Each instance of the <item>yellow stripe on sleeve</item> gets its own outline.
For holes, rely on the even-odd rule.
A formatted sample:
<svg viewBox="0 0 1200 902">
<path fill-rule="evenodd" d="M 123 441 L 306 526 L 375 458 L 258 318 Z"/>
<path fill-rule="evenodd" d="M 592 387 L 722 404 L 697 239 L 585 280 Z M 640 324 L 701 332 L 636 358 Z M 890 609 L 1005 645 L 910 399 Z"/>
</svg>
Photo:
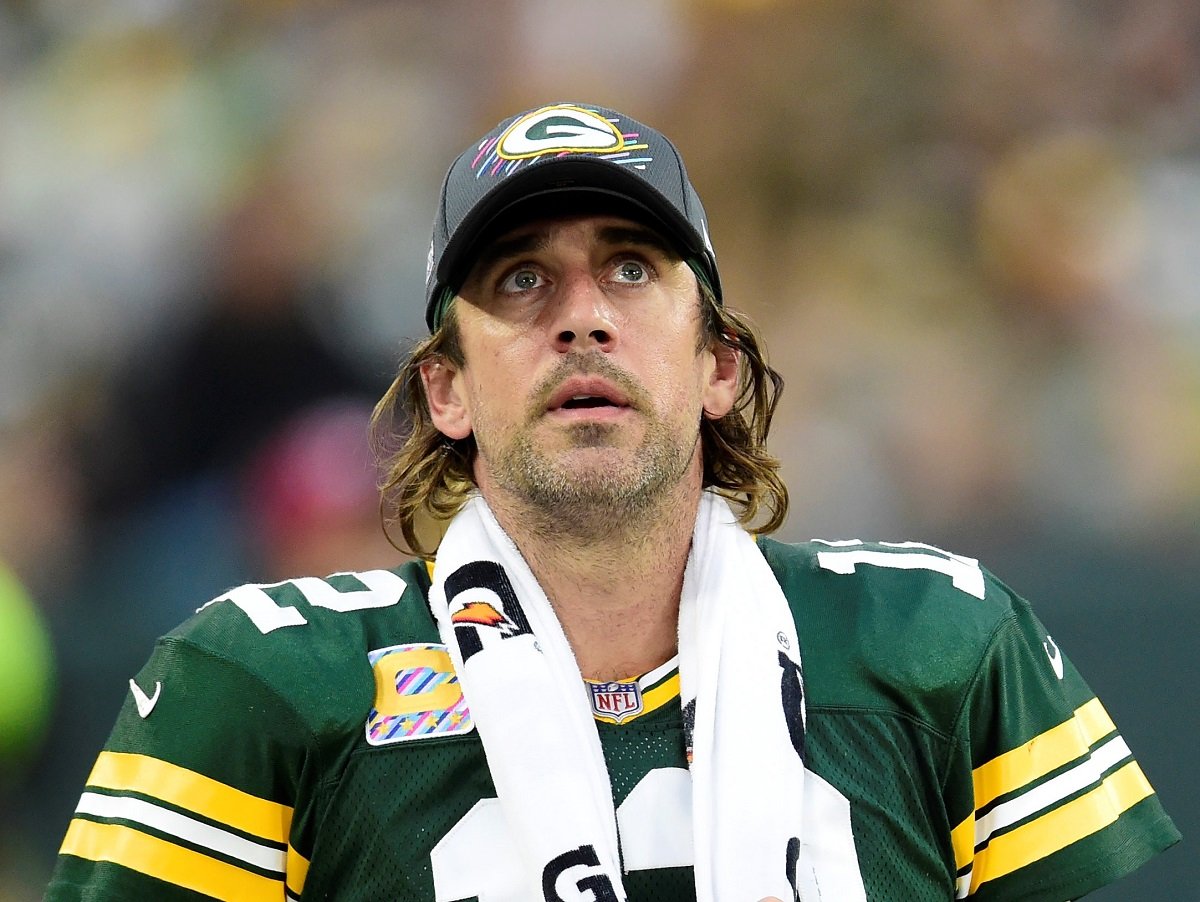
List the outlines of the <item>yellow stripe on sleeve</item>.
<svg viewBox="0 0 1200 902">
<path fill-rule="evenodd" d="M 1116 726 L 1097 697 L 1093 699 L 1075 711 L 1075 716 L 1081 727 L 1084 737 L 1090 746 L 1099 739 L 1114 731 Z"/>
<path fill-rule="evenodd" d="M 1074 712 L 1073 718 L 1038 735 L 1023 745 L 1004 753 L 975 769 L 974 776 L 975 809 L 982 808 L 998 797 L 1014 791 L 1058 768 L 1086 754 L 1092 744 L 1115 729 L 1115 725 L 1096 697 Z"/>
<path fill-rule="evenodd" d="M 247 833 L 282 844 L 287 842 L 293 811 L 291 807 L 262 799 L 180 766 L 145 755 L 105 751 L 100 754 L 87 782 L 89 786 L 142 793 L 172 804 Z"/>
<path fill-rule="evenodd" d="M 1035 819 L 1007 834 L 994 838 L 976 857 L 972 874 L 972 893 L 984 882 L 1004 876 L 1045 857 L 1115 822 L 1123 812 L 1154 792 L 1136 761 L 1130 761 L 1103 781 L 1101 785 L 1076 799 Z"/>
<path fill-rule="evenodd" d="M 967 818 L 951 831 L 951 841 L 955 862 L 955 870 L 960 870 L 972 862 L 974 857 L 975 835 L 975 815 L 973 811 Z"/>
<path fill-rule="evenodd" d="M 287 887 L 293 895 L 299 896 L 303 891 L 310 862 L 290 845 L 287 850 L 286 867 L 286 881 Z"/>
<path fill-rule="evenodd" d="M 281 881 L 262 876 L 167 841 L 119 824 L 104 824 L 77 818 L 71 821 L 60 853 L 97 861 L 109 861 L 161 880 L 220 899 L 278 902 L 282 895 Z"/>
</svg>

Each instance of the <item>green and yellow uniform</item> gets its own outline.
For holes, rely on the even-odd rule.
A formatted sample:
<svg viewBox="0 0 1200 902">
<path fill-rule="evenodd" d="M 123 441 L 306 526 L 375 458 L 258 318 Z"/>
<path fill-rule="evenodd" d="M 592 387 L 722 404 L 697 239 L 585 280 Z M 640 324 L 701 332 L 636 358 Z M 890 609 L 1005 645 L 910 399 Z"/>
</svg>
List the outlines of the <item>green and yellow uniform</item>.
<svg viewBox="0 0 1200 902">
<path fill-rule="evenodd" d="M 47 899 L 389 900 L 393 902 L 518 902 L 517 864 L 481 744 L 426 601 L 431 579 L 425 565 L 413 562 L 396 569 L 238 588 L 210 603 L 159 643 L 139 674 L 69 826 Z M 1178 834 L 1103 707 L 1024 602 L 971 560 L 918 544 L 811 543 L 793 546 L 762 539 L 759 543 L 794 612 L 803 661 L 808 710 L 807 760 L 825 815 L 826 844 L 852 848 L 870 900 L 1041 900 L 1063 902 L 1117 879 L 1178 840 Z M 676 672 L 670 662 L 634 685 L 597 687 L 597 726 L 612 782 L 629 899 L 650 902 L 693 901 L 689 783 Z"/>
</svg>

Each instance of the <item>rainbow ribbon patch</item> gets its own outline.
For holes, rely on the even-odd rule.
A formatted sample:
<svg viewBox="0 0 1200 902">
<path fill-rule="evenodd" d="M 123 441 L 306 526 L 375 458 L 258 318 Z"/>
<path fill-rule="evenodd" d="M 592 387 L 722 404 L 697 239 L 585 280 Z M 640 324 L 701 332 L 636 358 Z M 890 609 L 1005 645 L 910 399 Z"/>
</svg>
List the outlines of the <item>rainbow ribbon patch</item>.
<svg viewBox="0 0 1200 902">
<path fill-rule="evenodd" d="M 450 736 L 471 732 L 474 725 L 450 658 L 444 645 L 429 643 L 414 643 L 373 650 L 368 655 L 375 681 L 375 701 L 366 721 L 366 740 L 370 745 L 379 746 L 419 739 Z"/>
</svg>

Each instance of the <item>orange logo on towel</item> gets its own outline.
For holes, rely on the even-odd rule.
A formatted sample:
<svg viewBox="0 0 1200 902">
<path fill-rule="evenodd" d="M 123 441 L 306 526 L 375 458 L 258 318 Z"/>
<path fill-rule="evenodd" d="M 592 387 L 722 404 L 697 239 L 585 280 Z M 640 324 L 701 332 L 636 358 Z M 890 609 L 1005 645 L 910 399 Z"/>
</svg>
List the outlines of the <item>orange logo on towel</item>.
<svg viewBox="0 0 1200 902">
<path fill-rule="evenodd" d="M 497 626 L 506 622 L 506 618 L 495 607 L 485 602 L 469 602 L 451 616 L 451 621 L 456 624 L 473 624 L 489 626 Z"/>
</svg>

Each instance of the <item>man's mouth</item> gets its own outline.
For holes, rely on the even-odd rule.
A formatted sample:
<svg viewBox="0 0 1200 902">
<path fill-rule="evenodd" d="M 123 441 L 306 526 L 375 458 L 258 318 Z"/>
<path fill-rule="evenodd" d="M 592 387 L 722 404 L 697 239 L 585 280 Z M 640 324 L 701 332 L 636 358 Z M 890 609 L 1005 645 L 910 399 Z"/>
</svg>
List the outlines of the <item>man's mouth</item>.
<svg viewBox="0 0 1200 902">
<path fill-rule="evenodd" d="M 612 383 L 602 377 L 586 375 L 568 377 L 551 395 L 547 404 L 547 411 L 623 409 L 631 406 L 628 396 Z"/>
<path fill-rule="evenodd" d="M 614 407 L 619 406 L 612 401 L 606 398 L 597 396 L 577 396 L 569 399 L 561 404 L 561 409 L 581 409 L 605 407 Z"/>
</svg>

